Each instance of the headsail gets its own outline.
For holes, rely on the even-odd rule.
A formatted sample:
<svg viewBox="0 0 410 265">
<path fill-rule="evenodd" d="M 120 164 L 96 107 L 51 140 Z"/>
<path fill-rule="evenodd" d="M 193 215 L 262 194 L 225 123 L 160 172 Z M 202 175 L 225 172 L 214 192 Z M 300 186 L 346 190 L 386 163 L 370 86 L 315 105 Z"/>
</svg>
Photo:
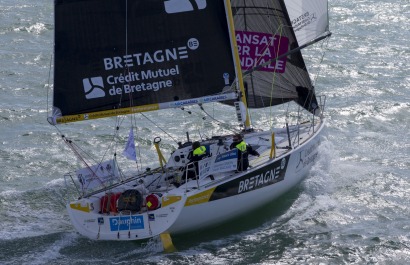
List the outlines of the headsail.
<svg viewBox="0 0 410 265">
<path fill-rule="evenodd" d="M 299 46 L 305 45 L 305 44 L 318 38 L 329 33 L 328 1 L 329 0 L 285 0 L 286 7 L 292 24 L 292 26 L 296 35 Z"/>
<path fill-rule="evenodd" d="M 232 7 L 234 15 L 236 34 L 240 53 L 242 68 L 245 73 L 244 81 L 246 90 L 248 107 L 253 108 L 261 108 L 281 104 L 293 100 L 308 110 L 315 113 L 318 107 L 314 90 L 301 53 L 299 47 L 285 4 L 283 0 L 273 1 L 256 0 L 252 1 L 240 0 L 232 0 Z"/>
<path fill-rule="evenodd" d="M 230 85 L 235 77 L 232 54 L 224 5 L 223 1 L 199 1 L 151 0 L 103 0 L 98 2 L 91 0 L 55 0 L 55 40 L 54 111 L 63 117 L 53 117 L 53 123 L 66 122 L 153 110 L 166 107 L 168 103 L 172 107 L 185 104 L 191 99 L 219 95 L 225 86 Z M 218 97 L 212 97 L 205 100 L 218 101 Z"/>
</svg>

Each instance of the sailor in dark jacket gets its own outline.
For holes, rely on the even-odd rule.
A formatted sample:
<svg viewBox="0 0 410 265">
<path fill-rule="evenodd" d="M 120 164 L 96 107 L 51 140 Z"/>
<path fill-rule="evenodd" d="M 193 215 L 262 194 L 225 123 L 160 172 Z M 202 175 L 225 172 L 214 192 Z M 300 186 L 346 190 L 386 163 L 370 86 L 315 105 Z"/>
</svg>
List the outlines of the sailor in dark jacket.
<svg viewBox="0 0 410 265">
<path fill-rule="evenodd" d="M 248 158 L 249 154 L 260 157 L 259 156 L 260 154 L 249 145 L 247 145 L 240 134 L 235 134 L 233 137 L 233 142 L 230 147 L 230 149 L 235 149 L 235 147 L 238 151 L 238 161 L 237 170 L 240 171 L 246 171 L 249 166 L 249 160 Z"/>
</svg>

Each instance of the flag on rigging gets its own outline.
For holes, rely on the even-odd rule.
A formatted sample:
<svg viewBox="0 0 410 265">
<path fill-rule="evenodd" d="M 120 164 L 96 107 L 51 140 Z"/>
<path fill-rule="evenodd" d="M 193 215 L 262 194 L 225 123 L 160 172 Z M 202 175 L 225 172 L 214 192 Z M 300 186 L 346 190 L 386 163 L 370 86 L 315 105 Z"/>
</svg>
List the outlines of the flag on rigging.
<svg viewBox="0 0 410 265">
<path fill-rule="evenodd" d="M 135 160 L 136 162 L 136 150 L 135 145 L 133 132 L 133 128 L 131 128 L 129 133 L 129 137 L 127 143 L 123 152 L 123 155 L 127 158 L 131 160 Z"/>
</svg>

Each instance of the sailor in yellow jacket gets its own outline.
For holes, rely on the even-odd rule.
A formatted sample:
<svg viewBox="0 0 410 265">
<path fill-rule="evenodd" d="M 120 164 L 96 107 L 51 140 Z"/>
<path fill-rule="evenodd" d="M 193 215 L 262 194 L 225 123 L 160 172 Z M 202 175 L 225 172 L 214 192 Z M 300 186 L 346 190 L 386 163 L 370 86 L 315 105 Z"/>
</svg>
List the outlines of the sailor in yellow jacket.
<svg viewBox="0 0 410 265">
<path fill-rule="evenodd" d="M 201 146 L 199 142 L 197 141 L 192 144 L 193 151 L 192 156 L 193 154 L 193 160 L 196 161 L 200 160 L 207 154 L 205 146 Z"/>
<path fill-rule="evenodd" d="M 260 157 L 259 156 L 260 154 L 249 145 L 245 142 L 240 134 L 235 134 L 233 137 L 233 141 L 230 147 L 230 149 L 235 149 L 235 147 L 238 151 L 238 161 L 237 170 L 240 171 L 246 171 L 249 166 L 249 160 L 248 158 L 249 154 Z"/>
<path fill-rule="evenodd" d="M 192 162 L 193 162 L 193 166 L 195 169 L 195 173 L 191 170 L 189 170 L 193 168 L 188 167 L 188 178 L 194 178 L 198 176 L 199 176 L 199 172 L 198 161 L 202 160 L 204 158 L 209 156 L 208 152 L 205 146 L 201 146 L 200 143 L 201 142 L 195 141 L 192 145 L 192 150 L 188 156 L 189 161 Z"/>
</svg>

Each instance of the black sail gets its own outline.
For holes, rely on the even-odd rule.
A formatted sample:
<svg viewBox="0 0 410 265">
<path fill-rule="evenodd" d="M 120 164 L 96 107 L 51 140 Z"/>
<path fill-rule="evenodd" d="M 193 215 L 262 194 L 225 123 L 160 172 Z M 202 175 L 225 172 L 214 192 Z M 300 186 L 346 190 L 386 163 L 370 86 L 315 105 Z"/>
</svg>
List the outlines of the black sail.
<svg viewBox="0 0 410 265">
<path fill-rule="evenodd" d="M 54 110 L 56 116 L 78 115 L 86 118 L 89 113 L 154 104 L 161 104 L 221 93 L 224 87 L 231 84 L 235 77 L 234 65 L 225 9 L 223 1 L 199 1 L 200 4 L 191 4 L 197 1 L 161 0 L 55 0 L 55 41 Z"/>
<path fill-rule="evenodd" d="M 314 112 L 318 106 L 313 86 L 300 51 L 296 37 L 283 0 L 268 1 L 264 0 L 255 0 L 251 1 L 243 0 L 232 0 L 232 8 L 234 16 L 237 43 L 238 43 L 242 69 L 244 73 L 244 83 L 248 107 L 253 108 L 262 108 L 281 104 L 293 100 L 309 111 Z"/>
</svg>

